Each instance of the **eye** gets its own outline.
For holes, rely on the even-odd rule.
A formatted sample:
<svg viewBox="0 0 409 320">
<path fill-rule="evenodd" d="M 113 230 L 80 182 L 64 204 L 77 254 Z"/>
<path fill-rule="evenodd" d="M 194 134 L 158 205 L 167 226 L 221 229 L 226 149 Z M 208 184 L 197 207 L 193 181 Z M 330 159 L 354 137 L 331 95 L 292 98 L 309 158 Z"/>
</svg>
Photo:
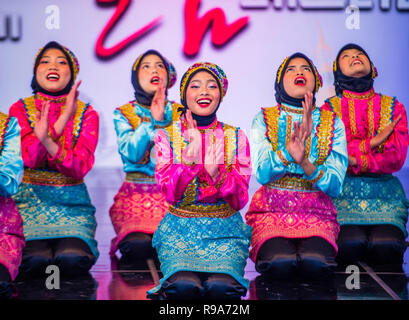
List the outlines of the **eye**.
<svg viewBox="0 0 409 320">
<path fill-rule="evenodd" d="M 292 67 L 288 67 L 290 68 L 287 68 L 286 72 L 289 72 L 294 70 L 294 68 Z"/>
<path fill-rule="evenodd" d="M 40 64 L 47 64 L 48 62 L 48 60 L 42 60 L 41 59 Z"/>
<path fill-rule="evenodd" d="M 165 68 L 165 66 L 161 63 L 157 65 L 159 68 Z"/>
<path fill-rule="evenodd" d="M 60 62 L 59 60 L 59 64 L 66 65 L 68 64 L 67 61 L 63 60 L 61 60 Z"/>
<path fill-rule="evenodd" d="M 199 88 L 199 85 L 197 84 L 192 84 L 191 83 L 190 88 L 195 89 Z"/>
<path fill-rule="evenodd" d="M 142 69 L 147 69 L 150 67 L 146 64 L 142 66 Z"/>
<path fill-rule="evenodd" d="M 304 70 L 307 71 L 311 72 L 311 69 L 308 67 L 304 67 Z"/>
</svg>

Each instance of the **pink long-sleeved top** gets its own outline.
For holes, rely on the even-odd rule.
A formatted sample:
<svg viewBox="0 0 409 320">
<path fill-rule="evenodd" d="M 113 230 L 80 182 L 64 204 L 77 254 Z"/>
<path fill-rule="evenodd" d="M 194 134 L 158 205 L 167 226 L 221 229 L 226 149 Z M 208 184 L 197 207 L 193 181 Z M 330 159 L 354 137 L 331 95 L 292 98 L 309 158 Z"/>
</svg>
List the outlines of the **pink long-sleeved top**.
<svg viewBox="0 0 409 320">
<path fill-rule="evenodd" d="M 397 171 L 401 169 L 405 161 L 409 142 L 407 118 L 405 108 L 395 97 L 391 97 L 376 93 L 372 88 L 369 92 L 358 93 L 344 90 L 341 96 L 336 96 L 326 100 L 323 107 L 334 111 L 344 122 L 346 133 L 348 155 L 356 158 L 357 162 L 357 166 L 349 166 L 347 170 L 357 174 L 367 172 L 379 174 L 389 174 Z M 371 139 L 382 131 L 385 127 L 396 119 L 400 115 L 402 116 L 392 133 L 384 143 L 378 147 L 371 149 L 370 144 Z"/>
<path fill-rule="evenodd" d="M 216 120 L 207 127 L 200 127 L 202 142 L 202 152 L 194 159 L 188 157 L 185 151 L 188 144 L 187 135 L 187 127 L 183 117 L 182 121 L 176 122 L 170 127 L 169 131 L 159 130 L 155 137 L 155 155 L 156 161 L 155 176 L 168 203 L 176 207 L 183 197 L 187 187 L 197 175 L 199 182 L 199 186 L 194 195 L 195 200 L 191 203 L 213 204 L 221 200 L 226 201 L 233 210 L 241 210 L 248 201 L 248 186 L 251 174 L 251 164 L 249 144 L 247 138 L 242 130 L 224 124 Z M 214 181 L 205 169 L 205 152 L 210 144 L 216 141 L 223 145 L 218 156 L 219 172 Z M 179 132 L 183 137 L 180 141 L 177 137 Z M 215 139 L 211 138 L 213 132 Z"/>
<path fill-rule="evenodd" d="M 9 115 L 17 118 L 21 129 L 21 137 L 22 157 L 24 162 L 24 166 L 33 169 L 40 169 L 47 168 L 53 171 L 57 171 L 67 176 L 81 181 L 92 168 L 95 159 L 94 155 L 98 140 L 99 120 L 98 113 L 89 105 L 78 100 L 78 105 L 76 113 L 67 123 L 63 132 L 59 137 L 54 130 L 54 125 L 63 111 L 66 101 L 66 96 L 54 97 L 38 93 L 34 96 L 19 100 L 10 107 Z M 58 145 L 58 150 L 54 157 L 50 155 L 34 133 L 34 127 L 36 119 L 36 114 L 41 111 L 43 106 L 46 101 L 51 101 L 49 115 L 49 124 L 50 128 L 49 133 L 52 138 Z"/>
</svg>

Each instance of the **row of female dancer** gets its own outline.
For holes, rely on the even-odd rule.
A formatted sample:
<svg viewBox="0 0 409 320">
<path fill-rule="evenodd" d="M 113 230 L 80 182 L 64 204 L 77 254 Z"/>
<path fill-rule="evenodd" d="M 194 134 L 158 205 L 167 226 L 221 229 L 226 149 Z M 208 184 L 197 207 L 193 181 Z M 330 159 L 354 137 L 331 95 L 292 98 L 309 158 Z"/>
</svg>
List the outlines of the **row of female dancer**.
<svg viewBox="0 0 409 320">
<path fill-rule="evenodd" d="M 405 248 L 406 226 L 409 204 L 399 180 L 391 174 L 400 170 L 405 161 L 409 139 L 406 113 L 403 105 L 395 98 L 374 92 L 373 85 L 377 72 L 365 49 L 350 43 L 339 51 L 333 66 L 336 94 L 319 107 L 315 103 L 315 95 L 322 85 L 322 79 L 311 59 L 301 53 L 295 53 L 284 60 L 277 71 L 274 86 L 277 105 L 261 109 L 252 122 L 251 156 L 249 143 L 243 131 L 218 119 L 217 112 L 228 89 L 228 78 L 219 66 L 207 62 L 194 64 L 184 74 L 180 83 L 180 104 L 167 100 L 167 90 L 176 82 L 176 73 L 172 64 L 159 52 L 150 50 L 139 56 L 132 67 L 132 84 L 135 90 L 135 99 L 114 110 L 114 120 L 118 145 L 126 177 L 109 211 L 116 234 L 109 253 L 114 257 L 118 249 L 125 261 L 132 262 L 158 257 L 163 276 L 159 285 L 148 291 L 148 297 L 172 299 L 238 299 L 246 294 L 250 282 L 243 276 L 248 255 L 253 260 L 257 271 L 273 278 L 293 277 L 298 274 L 311 279 L 329 277 L 338 263 L 342 265 L 364 261 L 374 265 L 393 264 L 402 265 Z M 0 233 L 0 278 L 2 291 L 6 292 L 16 277 L 43 275 L 48 264 L 57 264 L 62 275 L 74 276 L 88 272 L 98 257 L 95 212 L 83 179 L 93 166 L 99 126 L 98 115 L 92 106 L 78 99 L 80 81 L 76 82 L 79 66 L 78 60 L 70 50 L 56 42 L 50 42 L 40 50 L 35 59 L 32 82 L 33 96 L 20 99 L 10 107 L 9 115 L 1 114 Z M 239 211 L 249 200 L 248 189 L 252 166 L 261 187 L 253 196 L 244 221 Z M 24 174 L 20 186 L 17 179 L 23 170 Z"/>
</svg>

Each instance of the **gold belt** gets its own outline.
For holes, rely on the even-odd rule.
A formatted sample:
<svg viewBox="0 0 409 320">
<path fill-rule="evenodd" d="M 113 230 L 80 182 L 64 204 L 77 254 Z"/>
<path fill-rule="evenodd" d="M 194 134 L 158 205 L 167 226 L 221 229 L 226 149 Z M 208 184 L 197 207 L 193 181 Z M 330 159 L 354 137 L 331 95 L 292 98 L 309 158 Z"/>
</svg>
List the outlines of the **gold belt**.
<svg viewBox="0 0 409 320">
<path fill-rule="evenodd" d="M 127 174 L 126 172 L 126 176 L 125 180 L 128 182 L 137 183 L 156 183 L 156 180 L 154 176 L 151 176 L 147 174 L 139 172 L 128 172 Z"/>
<path fill-rule="evenodd" d="M 285 176 L 277 180 L 271 181 L 266 185 L 271 188 L 293 189 L 308 191 L 312 191 L 316 190 L 313 185 L 313 183 L 309 181 L 304 179 L 300 176 L 295 176 L 285 175 Z"/>
<path fill-rule="evenodd" d="M 66 176 L 59 172 L 42 170 L 38 169 L 24 168 L 24 173 L 23 177 L 22 182 L 30 184 L 46 185 L 55 186 L 65 186 L 78 185 L 83 183 L 84 181 L 83 179 L 79 180 Z"/>
<path fill-rule="evenodd" d="M 212 208 L 212 206 L 201 206 L 196 209 L 184 209 L 179 207 L 177 208 L 170 204 L 168 211 L 176 216 L 190 218 L 201 217 L 222 218 L 226 218 L 231 216 L 237 212 L 232 207 L 221 208 Z"/>
</svg>

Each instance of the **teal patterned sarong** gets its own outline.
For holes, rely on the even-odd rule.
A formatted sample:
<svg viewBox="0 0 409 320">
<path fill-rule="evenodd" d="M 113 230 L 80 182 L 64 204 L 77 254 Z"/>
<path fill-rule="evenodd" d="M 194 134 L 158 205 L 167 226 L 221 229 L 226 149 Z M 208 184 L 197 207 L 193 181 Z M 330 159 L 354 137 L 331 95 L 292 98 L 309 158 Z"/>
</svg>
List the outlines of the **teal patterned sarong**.
<svg viewBox="0 0 409 320">
<path fill-rule="evenodd" d="M 181 271 L 187 271 L 217 273 L 229 274 L 248 290 L 249 285 L 249 281 L 244 278 L 244 270 L 248 256 L 251 234 L 251 227 L 244 223 L 239 211 L 234 214 L 227 218 L 211 218 L 207 217 L 187 218 L 181 217 L 168 213 L 165 215 L 153 237 L 153 246 L 157 250 L 163 274 L 160 285 L 148 291 L 148 296 L 159 292 L 163 282 L 176 272 Z"/>
<path fill-rule="evenodd" d="M 86 242 L 95 258 L 97 259 L 99 255 L 95 238 L 96 223 L 95 214 L 95 208 L 91 203 L 85 183 L 69 186 L 50 186 L 25 183 L 20 184 L 18 193 L 12 197 L 17 205 L 20 213 L 23 219 L 23 228 L 26 241 L 34 240 L 49 239 L 73 237 L 78 238 Z"/>
<path fill-rule="evenodd" d="M 340 225 L 365 225 L 388 224 L 396 226 L 403 232 L 406 238 L 408 234 L 406 229 L 406 225 L 408 218 L 408 213 L 409 203 L 399 179 L 389 174 L 379 175 L 369 174 L 359 176 L 347 175 L 344 181 L 343 190 L 340 196 L 333 199 L 337 212 L 337 217 Z"/>
</svg>

